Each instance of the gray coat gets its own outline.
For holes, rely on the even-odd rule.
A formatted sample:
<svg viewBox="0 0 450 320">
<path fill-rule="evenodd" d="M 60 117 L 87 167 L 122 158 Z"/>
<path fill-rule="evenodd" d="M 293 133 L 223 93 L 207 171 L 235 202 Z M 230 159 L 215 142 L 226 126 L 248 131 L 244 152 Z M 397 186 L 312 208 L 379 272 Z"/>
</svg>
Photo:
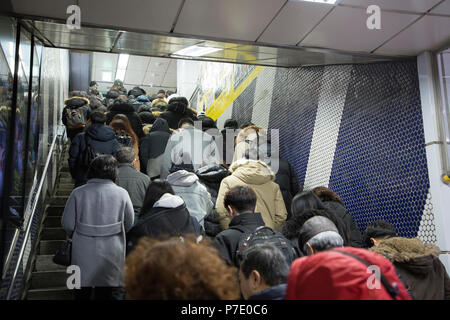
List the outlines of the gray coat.
<svg viewBox="0 0 450 320">
<path fill-rule="evenodd" d="M 122 163 L 119 165 L 118 172 L 116 183 L 117 185 L 125 189 L 128 193 L 133 204 L 134 211 L 136 216 L 140 215 L 140 211 L 144 200 L 147 189 L 150 183 L 150 178 L 146 175 L 140 172 L 131 164 L 126 163 Z"/>
<path fill-rule="evenodd" d="M 125 256 L 126 241 L 125 234 L 132 227 L 134 220 L 134 213 L 132 203 L 126 190 L 117 186 L 111 180 L 101 179 L 90 179 L 87 184 L 77 188 L 72 192 L 66 204 L 62 219 L 62 226 L 70 239 L 72 237 L 72 264 L 81 267 L 81 287 L 118 287 L 123 285 L 122 273 Z"/>
<path fill-rule="evenodd" d="M 209 215 L 214 207 L 210 194 L 207 189 L 199 180 L 196 174 L 185 170 L 180 170 L 170 174 L 167 178 L 168 183 L 170 183 L 176 195 L 180 196 L 184 201 L 191 216 L 196 218 L 199 224 L 204 228 L 204 218 Z"/>
</svg>

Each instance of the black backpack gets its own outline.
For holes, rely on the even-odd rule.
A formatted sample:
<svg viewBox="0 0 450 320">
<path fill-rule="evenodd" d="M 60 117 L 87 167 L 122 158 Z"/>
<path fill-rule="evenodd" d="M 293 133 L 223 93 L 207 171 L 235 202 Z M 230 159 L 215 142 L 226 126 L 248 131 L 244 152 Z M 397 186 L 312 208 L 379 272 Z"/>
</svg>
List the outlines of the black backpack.
<svg viewBox="0 0 450 320">
<path fill-rule="evenodd" d="M 118 142 L 121 146 L 122 147 L 132 147 L 133 144 L 132 137 L 125 132 L 124 130 L 121 130 L 116 133 L 115 137 Z"/>
<path fill-rule="evenodd" d="M 240 239 L 237 251 L 235 256 L 236 258 L 235 265 L 239 266 L 249 249 L 259 245 L 266 244 L 272 244 L 279 248 L 284 255 L 289 266 L 297 257 L 296 251 L 289 240 L 285 238 L 282 234 L 266 226 L 260 226 L 253 231 L 249 233 L 239 229 L 241 228 L 230 227 L 244 232 Z"/>
<path fill-rule="evenodd" d="M 91 147 L 91 146 L 88 141 L 88 138 L 87 133 L 84 133 L 86 147 L 84 153 L 82 154 L 81 163 L 84 167 L 89 167 L 91 162 L 98 156 L 102 154 L 97 152 Z"/>
</svg>

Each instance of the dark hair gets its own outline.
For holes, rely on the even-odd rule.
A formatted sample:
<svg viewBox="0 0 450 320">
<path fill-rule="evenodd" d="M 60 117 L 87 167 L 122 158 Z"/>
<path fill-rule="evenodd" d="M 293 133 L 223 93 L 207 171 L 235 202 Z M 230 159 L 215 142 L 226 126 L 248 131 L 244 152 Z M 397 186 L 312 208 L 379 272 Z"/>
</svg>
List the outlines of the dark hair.
<svg viewBox="0 0 450 320">
<path fill-rule="evenodd" d="M 247 186 L 237 186 L 232 188 L 225 194 L 224 199 L 224 205 L 226 209 L 230 206 L 235 209 L 239 213 L 249 211 L 254 212 L 257 200 L 257 196 L 255 192 L 251 188 Z"/>
<path fill-rule="evenodd" d="M 364 241 L 367 246 L 369 248 L 373 246 L 373 244 L 370 238 L 384 238 L 384 239 L 397 236 L 397 234 L 394 226 L 391 224 L 387 222 L 382 220 L 378 220 L 373 222 L 368 225 L 364 233 Z"/>
<path fill-rule="evenodd" d="M 170 184 L 166 181 L 153 181 L 149 186 L 147 189 L 141 210 L 142 215 L 143 214 L 148 213 L 153 207 L 156 202 L 166 193 L 168 193 L 174 195 L 175 193 L 172 188 Z"/>
<path fill-rule="evenodd" d="M 255 125 L 251 122 L 249 121 L 247 121 L 248 122 L 244 122 L 242 125 L 241 123 L 240 129 L 243 129 L 247 127 Z"/>
<path fill-rule="evenodd" d="M 336 214 L 329 210 L 324 208 L 322 209 L 306 209 L 299 214 L 295 215 L 293 214 L 291 218 L 284 223 L 281 233 L 288 239 L 291 240 L 298 239 L 300 230 L 306 221 L 315 216 L 323 216 L 327 218 L 332 221 L 338 230 L 341 236 L 344 241 L 344 245 L 349 245 L 350 239 L 349 231 L 346 226 L 344 221 L 341 220 Z"/>
<path fill-rule="evenodd" d="M 334 192 L 330 189 L 326 187 L 322 186 L 321 186 L 313 189 L 312 192 L 314 192 L 321 200 L 322 201 L 331 201 L 338 202 L 343 205 L 345 204 L 343 202 L 339 195 Z"/>
<path fill-rule="evenodd" d="M 236 120 L 232 119 L 227 119 L 224 124 L 224 128 L 228 128 L 237 129 L 239 128 L 238 123 Z"/>
<path fill-rule="evenodd" d="M 165 90 L 161 89 L 158 91 L 158 94 L 163 93 L 161 94 L 165 94 Z"/>
<path fill-rule="evenodd" d="M 131 164 L 136 158 L 136 152 L 132 149 L 134 148 L 126 147 L 122 147 L 117 151 L 116 158 L 119 163 L 129 163 Z"/>
<path fill-rule="evenodd" d="M 322 202 L 321 201 L 313 192 L 309 191 L 305 191 L 296 195 L 293 199 L 291 204 L 291 208 L 292 216 L 300 215 L 305 211 L 311 209 L 325 209 Z"/>
<path fill-rule="evenodd" d="M 93 123 L 99 123 L 103 124 L 106 123 L 107 117 L 105 113 L 99 110 L 94 110 L 91 114 L 90 116 L 92 124 Z"/>
<path fill-rule="evenodd" d="M 187 98 L 180 96 L 179 97 L 175 97 L 171 98 L 168 102 L 169 104 L 171 103 L 175 103 L 175 102 L 184 104 L 184 105 L 188 106 L 189 104 L 188 100 L 187 99 Z"/>
<path fill-rule="evenodd" d="M 240 268 L 245 277 L 248 278 L 251 272 L 254 270 L 258 271 L 266 284 L 272 287 L 281 284 L 286 283 L 289 273 L 290 268 L 283 253 L 282 253 L 280 249 L 272 244 L 261 244 L 248 249 L 240 265 Z"/>
<path fill-rule="evenodd" d="M 98 84 L 97 83 L 96 81 L 95 81 L 90 81 L 89 85 L 90 87 Z"/>
<path fill-rule="evenodd" d="M 111 180 L 115 183 L 117 176 L 117 168 L 118 164 L 116 159 L 111 155 L 100 155 L 95 158 L 90 164 L 87 174 L 87 179 L 107 179 Z"/>
<path fill-rule="evenodd" d="M 178 128 L 181 128 L 182 125 L 187 123 L 188 124 L 192 126 L 194 126 L 194 121 L 190 118 L 183 118 L 179 121 L 178 126 Z"/>
</svg>

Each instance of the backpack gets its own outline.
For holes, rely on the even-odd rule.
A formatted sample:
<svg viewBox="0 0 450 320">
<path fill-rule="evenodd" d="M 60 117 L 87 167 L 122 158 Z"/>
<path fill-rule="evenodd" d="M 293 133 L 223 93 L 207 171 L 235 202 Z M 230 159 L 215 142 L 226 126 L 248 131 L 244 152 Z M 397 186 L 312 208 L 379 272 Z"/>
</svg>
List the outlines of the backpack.
<svg viewBox="0 0 450 320">
<path fill-rule="evenodd" d="M 289 240 L 285 238 L 282 234 L 266 226 L 261 226 L 257 228 L 252 232 L 248 233 L 235 226 L 229 228 L 240 230 L 243 234 L 240 239 L 237 250 L 236 254 L 236 258 L 235 265 L 239 266 L 249 249 L 259 245 L 266 244 L 272 244 L 279 248 L 285 257 L 288 264 L 290 265 L 297 257 L 296 251 Z"/>
<path fill-rule="evenodd" d="M 86 133 L 84 133 L 85 138 L 85 142 L 86 146 L 84 153 L 82 154 L 81 163 L 84 167 L 89 167 L 91 162 L 98 156 L 102 154 L 97 152 L 90 146 L 90 145 L 88 141 L 88 137 Z"/>
<path fill-rule="evenodd" d="M 87 121 L 86 116 L 84 110 L 80 109 L 83 107 L 78 107 L 80 108 L 72 109 L 68 108 L 66 109 L 67 123 L 67 127 L 71 129 L 73 129 L 82 128 L 86 126 Z"/>
<path fill-rule="evenodd" d="M 122 147 L 132 147 L 133 143 L 132 137 L 125 132 L 124 130 L 121 130 L 116 133 L 116 139 L 121 146 Z"/>
</svg>

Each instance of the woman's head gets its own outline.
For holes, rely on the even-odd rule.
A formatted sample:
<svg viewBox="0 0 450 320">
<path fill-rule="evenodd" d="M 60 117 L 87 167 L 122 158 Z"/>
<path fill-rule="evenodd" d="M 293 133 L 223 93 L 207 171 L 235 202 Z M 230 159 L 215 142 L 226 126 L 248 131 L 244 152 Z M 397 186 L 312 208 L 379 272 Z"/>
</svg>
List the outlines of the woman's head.
<svg viewBox="0 0 450 320">
<path fill-rule="evenodd" d="M 107 179 L 111 180 L 115 183 L 117 176 L 117 171 L 118 163 L 116 159 L 111 155 L 101 155 L 92 160 L 87 173 L 87 179 Z"/>
<path fill-rule="evenodd" d="M 170 184 L 166 181 L 153 181 L 149 186 L 147 189 L 145 197 L 143 203 L 141 211 L 142 213 L 146 213 L 150 211 L 153 207 L 156 202 L 166 193 L 168 193 L 174 195 L 175 193 Z"/>
<path fill-rule="evenodd" d="M 110 124 L 110 126 L 115 132 L 124 131 L 129 135 L 131 136 L 133 140 L 133 144 L 137 142 L 137 136 L 131 127 L 129 120 L 126 121 L 122 119 L 120 119 L 116 118 L 118 119 L 113 119 Z"/>
<path fill-rule="evenodd" d="M 128 299 L 151 300 L 225 300 L 238 299 L 240 294 L 236 271 L 234 267 L 227 266 L 225 262 L 218 254 L 217 250 L 210 245 L 203 243 L 197 243 L 194 239 L 187 238 L 171 238 L 164 241 L 147 238 L 141 238 L 137 246 L 128 256 L 125 263 L 125 286 Z"/>
<path fill-rule="evenodd" d="M 293 216 L 300 215 L 305 211 L 307 210 L 314 209 L 325 209 L 321 201 L 313 192 L 309 191 L 305 191 L 305 192 L 300 193 L 295 196 L 292 201 L 291 208 L 292 214 Z"/>
</svg>

